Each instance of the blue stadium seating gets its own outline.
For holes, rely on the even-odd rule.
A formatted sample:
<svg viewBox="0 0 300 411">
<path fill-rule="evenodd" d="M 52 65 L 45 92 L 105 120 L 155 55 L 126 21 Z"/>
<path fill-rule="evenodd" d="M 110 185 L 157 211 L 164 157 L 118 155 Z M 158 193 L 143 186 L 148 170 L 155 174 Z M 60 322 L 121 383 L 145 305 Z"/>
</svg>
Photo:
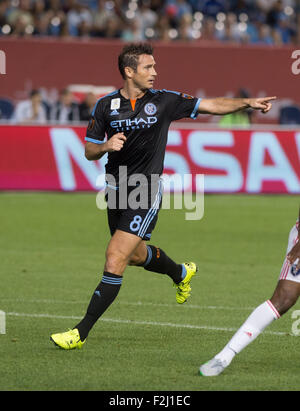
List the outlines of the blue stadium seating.
<svg viewBox="0 0 300 411">
<path fill-rule="evenodd" d="M 0 100 L 0 119 L 3 120 L 7 120 L 11 119 L 12 115 L 14 111 L 14 106 L 12 102 L 9 99 L 3 98 L 1 99 Z"/>
<path fill-rule="evenodd" d="M 279 123 L 283 125 L 293 125 L 300 124 L 300 108 L 297 106 L 287 106 L 285 107 L 284 107 L 280 110 Z"/>
</svg>

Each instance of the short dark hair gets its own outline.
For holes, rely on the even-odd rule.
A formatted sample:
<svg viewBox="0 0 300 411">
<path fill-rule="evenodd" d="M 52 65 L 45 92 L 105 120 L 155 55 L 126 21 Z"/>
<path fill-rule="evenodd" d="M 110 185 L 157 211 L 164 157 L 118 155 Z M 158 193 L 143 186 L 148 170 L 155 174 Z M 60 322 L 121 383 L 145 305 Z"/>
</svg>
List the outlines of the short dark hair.
<svg viewBox="0 0 300 411">
<path fill-rule="evenodd" d="M 67 88 L 65 88 L 60 91 L 60 95 L 63 96 L 70 94 L 72 92 Z"/>
<path fill-rule="evenodd" d="M 138 59 L 140 55 L 145 54 L 149 55 L 153 55 L 153 47 L 148 43 L 134 43 L 128 45 L 124 47 L 121 53 L 118 58 L 118 64 L 120 73 L 124 80 L 126 78 L 125 71 L 125 67 L 131 67 L 135 72 L 138 64 Z"/>
<path fill-rule="evenodd" d="M 30 98 L 34 97 L 36 95 L 40 95 L 40 91 L 38 89 L 35 89 L 31 90 L 31 91 L 29 95 L 30 95 Z"/>
</svg>

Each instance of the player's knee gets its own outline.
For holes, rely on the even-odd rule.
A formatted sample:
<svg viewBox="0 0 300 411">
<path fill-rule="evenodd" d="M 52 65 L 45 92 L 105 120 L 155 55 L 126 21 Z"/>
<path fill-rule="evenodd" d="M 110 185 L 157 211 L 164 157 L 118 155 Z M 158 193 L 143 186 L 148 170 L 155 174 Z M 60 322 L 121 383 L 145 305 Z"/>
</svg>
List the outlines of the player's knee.
<svg viewBox="0 0 300 411">
<path fill-rule="evenodd" d="M 128 260 L 128 256 L 127 256 L 119 251 L 107 251 L 106 254 L 105 270 L 112 273 L 118 273 L 123 271 L 125 266 L 127 265 Z"/>
<path fill-rule="evenodd" d="M 136 254 L 135 254 L 131 256 L 129 260 L 128 265 L 133 266 L 138 266 L 142 265 L 145 259 L 143 260 L 140 255 Z"/>
</svg>

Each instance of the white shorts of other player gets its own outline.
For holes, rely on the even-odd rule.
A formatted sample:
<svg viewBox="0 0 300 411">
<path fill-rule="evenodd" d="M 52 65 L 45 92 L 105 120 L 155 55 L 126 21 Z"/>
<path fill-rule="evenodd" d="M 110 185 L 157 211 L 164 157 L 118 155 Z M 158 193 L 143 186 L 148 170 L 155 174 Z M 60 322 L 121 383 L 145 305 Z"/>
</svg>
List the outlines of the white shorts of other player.
<svg viewBox="0 0 300 411">
<path fill-rule="evenodd" d="M 279 278 L 279 280 L 287 280 L 294 281 L 300 283 L 300 274 L 299 272 L 296 276 L 296 271 L 294 267 L 292 267 L 296 264 L 290 265 L 287 259 L 286 257 L 282 266 Z M 290 232 L 288 241 L 287 254 L 299 240 L 298 233 L 298 228 L 299 222 L 297 222 L 295 226 L 294 225 Z M 297 259 L 295 263 L 299 262 L 298 261 Z"/>
</svg>

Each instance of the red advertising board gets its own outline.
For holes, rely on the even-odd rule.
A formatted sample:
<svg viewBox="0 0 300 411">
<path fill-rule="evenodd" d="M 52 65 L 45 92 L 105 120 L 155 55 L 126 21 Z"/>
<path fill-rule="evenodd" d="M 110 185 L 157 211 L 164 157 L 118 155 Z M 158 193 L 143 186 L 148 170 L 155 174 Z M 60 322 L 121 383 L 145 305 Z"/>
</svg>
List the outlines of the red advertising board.
<svg viewBox="0 0 300 411">
<path fill-rule="evenodd" d="M 219 193 L 281 193 L 300 194 L 300 130 L 253 129 L 249 130 L 236 130 L 199 128 L 194 125 L 175 123 L 169 132 L 168 143 L 166 151 L 164 175 L 181 175 L 185 190 L 201 191 L 197 181 L 198 176 L 204 174 L 204 192 Z M 84 156 L 84 147 L 85 127 L 49 126 L 9 126 L 1 125 L 0 130 L 0 190 L 33 190 L 88 191 L 99 190 L 103 181 L 99 176 L 104 176 L 106 157 L 98 161 L 87 161 Z M 191 177 L 184 180 L 184 176 Z"/>
</svg>

